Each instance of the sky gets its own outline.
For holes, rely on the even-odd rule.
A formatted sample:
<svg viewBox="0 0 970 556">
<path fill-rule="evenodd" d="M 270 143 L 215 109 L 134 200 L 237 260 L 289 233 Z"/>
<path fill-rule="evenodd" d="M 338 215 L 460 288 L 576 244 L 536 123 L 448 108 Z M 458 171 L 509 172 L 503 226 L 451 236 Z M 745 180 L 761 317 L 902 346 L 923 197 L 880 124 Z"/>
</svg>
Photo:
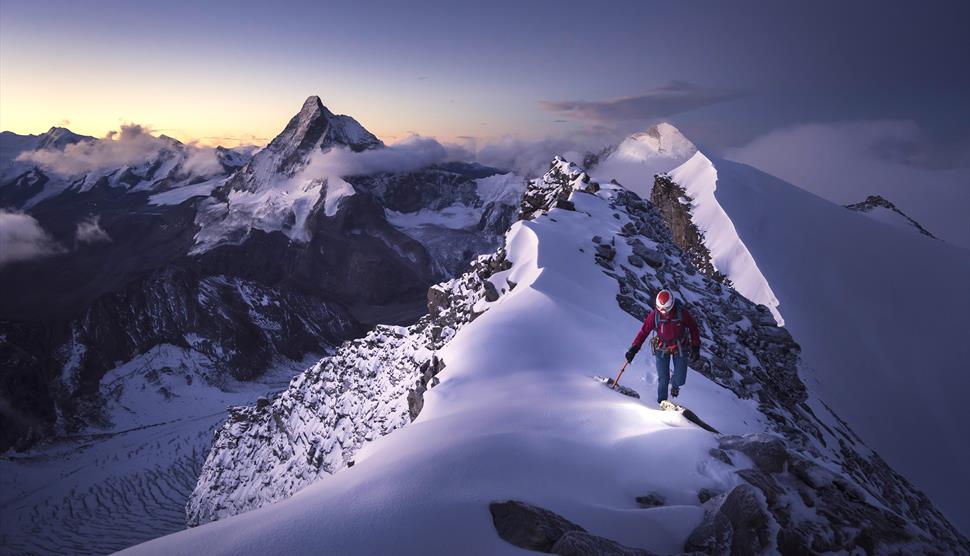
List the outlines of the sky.
<svg viewBox="0 0 970 556">
<path fill-rule="evenodd" d="M 970 169 L 970 3 L 960 1 L 888 2 L 587 2 L 572 1 L 488 2 L 247 2 L 1 0 L 0 5 L 0 130 L 37 134 L 56 124 L 97 137 L 132 122 L 185 141 L 225 145 L 265 143 L 278 133 L 308 95 L 317 94 L 332 111 L 351 115 L 388 143 L 416 134 L 474 147 L 501 141 L 572 141 L 594 146 L 663 120 L 671 121 L 696 143 L 718 155 L 732 153 L 740 160 L 762 156 L 745 152 L 780 133 L 795 133 L 794 146 L 830 137 L 810 126 L 829 126 L 841 145 L 861 125 L 872 144 L 860 149 L 874 161 L 935 170 Z M 800 161 L 773 160 L 776 174 L 799 176 Z M 852 200 L 874 187 L 847 186 Z"/>
</svg>

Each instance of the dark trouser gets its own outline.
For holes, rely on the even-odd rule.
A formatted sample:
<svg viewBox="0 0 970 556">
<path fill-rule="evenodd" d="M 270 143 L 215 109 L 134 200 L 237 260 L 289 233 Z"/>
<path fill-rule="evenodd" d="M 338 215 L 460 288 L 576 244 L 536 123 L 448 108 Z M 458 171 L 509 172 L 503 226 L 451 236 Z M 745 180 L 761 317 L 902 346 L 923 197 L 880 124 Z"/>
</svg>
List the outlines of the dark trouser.
<svg viewBox="0 0 970 556">
<path fill-rule="evenodd" d="M 682 352 L 672 355 L 666 351 L 660 351 L 656 353 L 656 367 L 658 378 L 658 395 L 657 399 L 658 403 L 668 398 L 668 391 L 671 380 L 670 365 L 671 357 L 673 360 L 674 367 L 673 376 L 673 385 L 679 387 L 685 385 L 688 365 L 688 359 Z"/>
</svg>

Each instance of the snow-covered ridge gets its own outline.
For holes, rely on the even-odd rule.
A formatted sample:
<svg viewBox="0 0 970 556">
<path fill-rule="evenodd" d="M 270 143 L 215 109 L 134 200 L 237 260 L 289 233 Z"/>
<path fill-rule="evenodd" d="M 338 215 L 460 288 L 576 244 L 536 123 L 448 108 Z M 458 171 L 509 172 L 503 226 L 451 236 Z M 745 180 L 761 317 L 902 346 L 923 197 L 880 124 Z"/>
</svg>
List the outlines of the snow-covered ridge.
<svg viewBox="0 0 970 556">
<path fill-rule="evenodd" d="M 785 325 L 779 306 L 779 302 L 754 258 L 739 236 L 732 221 L 717 200 L 718 178 L 716 166 L 702 153 L 697 152 L 686 162 L 669 173 L 669 179 L 684 189 L 686 196 L 682 202 L 690 206 L 692 221 L 702 233 L 704 244 L 710 253 L 713 268 L 727 277 L 737 291 L 756 304 L 762 304 L 769 308 L 779 325 Z"/>
<path fill-rule="evenodd" d="M 250 554 L 326 550 L 340 553 L 439 552 L 518 553 L 496 536 L 486 512 L 490 500 L 523 499 L 562 514 L 601 536 L 658 553 L 681 552 L 687 543 L 720 553 L 752 536 L 751 554 L 784 551 L 966 553 L 970 548 L 924 497 L 855 438 L 850 429 L 807 392 L 797 375 L 798 348 L 786 330 L 777 326 L 768 312 L 692 268 L 674 244 L 657 209 L 623 189 L 581 180 L 582 170 L 557 159 L 550 174 L 529 184 L 521 212 L 534 218 L 514 223 L 505 243 L 511 270 L 496 270 L 481 286 L 490 309 L 460 328 L 434 355 L 448 366 L 428 365 L 419 381 L 437 385 L 423 396 L 423 408 L 415 422 L 363 445 L 353 467 L 304 488 L 298 497 L 132 549 L 132 554 L 164 551 Z M 706 364 L 691 374 L 681 400 L 726 435 L 715 437 L 647 401 L 655 386 L 651 358 L 642 356 L 622 380 L 642 393 L 642 403 L 609 391 L 589 378 L 595 371 L 612 373 L 608 362 L 620 359 L 657 287 L 674 287 L 702 323 Z M 744 490 L 750 505 L 735 510 L 758 518 L 749 537 L 715 528 L 725 497 Z M 228 490 L 235 476 L 246 479 L 240 489 L 287 479 L 263 473 L 240 452 L 238 458 L 226 457 Z M 251 434 L 241 430 L 244 445 L 256 448 L 274 417 L 263 413 Z M 299 400 L 299 392 L 339 390 L 325 381 L 296 388 L 290 398 Z M 332 429 L 310 429 L 301 443 L 321 442 Z M 397 329 L 380 333 L 394 336 L 393 345 L 406 345 L 408 331 Z M 638 509 L 634 499 L 649 493 L 660 506 Z M 455 289 L 432 288 L 432 300 Z M 374 372 L 363 350 L 364 372 Z M 637 376 L 646 362 L 646 382 Z M 305 431 L 288 429 L 292 439 Z"/>
<path fill-rule="evenodd" d="M 187 508 L 188 524 L 195 525 L 254 509 L 288 497 L 320 477 L 332 474 L 352 463 L 355 455 L 364 444 L 405 425 L 416 417 L 423 404 L 423 391 L 437 382 L 434 376 L 447 364 L 437 354 L 462 326 L 472 321 L 527 277 L 529 264 L 513 268 L 504 248 L 491 255 L 478 257 L 467 274 L 432 287 L 428 292 L 429 314 L 408 328 L 380 326 L 363 338 L 345 343 L 333 354 L 294 379 L 287 391 L 270 404 L 235 409 L 217 436 Z M 557 157 L 549 174 L 531 182 L 522 206 L 541 212 L 565 200 L 573 190 L 590 188 L 588 176 L 571 163 Z M 480 179 L 476 191 L 482 202 L 505 203 L 514 198 L 520 182 L 514 176 L 504 175 Z M 529 240 L 521 234 L 508 242 L 513 246 Z"/>
<path fill-rule="evenodd" d="M 461 327 L 474 319 L 511 286 L 499 280 L 509 274 L 504 252 L 480 257 L 467 274 L 429 289 L 429 314 L 410 327 L 380 326 L 360 339 L 345 343 L 332 355 L 301 373 L 278 398 L 249 407 L 232 408 L 229 418 L 216 435 L 196 487 L 186 507 L 188 525 L 195 525 L 248 511 L 288 497 L 315 480 L 353 464 L 355 454 L 367 443 L 407 424 L 421 411 L 424 391 L 438 383 L 434 376 L 446 366 L 437 353 Z"/>
</svg>

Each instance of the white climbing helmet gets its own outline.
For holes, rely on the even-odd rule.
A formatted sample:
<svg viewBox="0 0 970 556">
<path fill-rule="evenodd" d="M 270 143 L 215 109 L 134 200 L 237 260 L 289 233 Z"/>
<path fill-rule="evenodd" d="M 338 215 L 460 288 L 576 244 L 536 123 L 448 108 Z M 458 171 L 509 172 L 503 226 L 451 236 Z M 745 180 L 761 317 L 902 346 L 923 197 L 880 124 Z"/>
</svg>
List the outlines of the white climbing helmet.
<svg viewBox="0 0 970 556">
<path fill-rule="evenodd" d="M 675 301 L 673 294 L 668 289 L 662 289 L 657 295 L 655 305 L 660 312 L 665 314 L 673 308 Z"/>
</svg>

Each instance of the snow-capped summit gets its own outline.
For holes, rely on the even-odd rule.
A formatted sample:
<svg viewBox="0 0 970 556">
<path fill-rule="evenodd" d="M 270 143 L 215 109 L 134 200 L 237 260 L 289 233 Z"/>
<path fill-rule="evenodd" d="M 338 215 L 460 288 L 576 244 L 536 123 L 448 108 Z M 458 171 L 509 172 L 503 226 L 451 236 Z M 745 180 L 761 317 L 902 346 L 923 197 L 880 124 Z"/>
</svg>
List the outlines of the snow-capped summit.
<svg viewBox="0 0 970 556">
<path fill-rule="evenodd" d="M 63 149 L 65 146 L 79 142 L 83 140 L 90 140 L 93 138 L 77 134 L 68 129 L 63 127 L 53 126 L 46 132 L 38 136 L 38 141 L 34 150 L 49 149 Z"/>
<path fill-rule="evenodd" d="M 898 209 L 893 203 L 878 195 L 870 195 L 862 202 L 846 205 L 846 208 L 863 214 L 874 220 L 900 228 L 910 230 L 915 230 L 928 237 L 936 239 L 937 238 L 918 222 Z"/>
<path fill-rule="evenodd" d="M 385 146 L 381 141 L 350 116 L 334 114 L 324 106 L 318 96 L 309 96 L 301 109 L 289 122 L 282 132 L 273 139 L 266 148 L 257 153 L 243 169 L 230 179 L 229 188 L 233 190 L 255 192 L 268 185 L 272 185 L 281 178 L 291 177 L 306 166 L 311 155 L 317 152 L 324 152 L 336 146 L 342 146 L 356 152 Z"/>
<path fill-rule="evenodd" d="M 615 146 L 609 147 L 600 153 L 587 156 L 585 164 L 594 178 L 604 182 L 616 180 L 629 189 L 646 198 L 650 196 L 655 174 L 667 172 L 685 162 L 697 152 L 697 147 L 670 123 L 662 122 L 643 131 L 631 135 Z"/>
<path fill-rule="evenodd" d="M 628 137 L 617 146 L 614 157 L 638 160 L 645 160 L 658 157 L 671 158 L 688 158 L 697 151 L 696 146 L 689 140 L 672 124 L 662 122 L 642 132 L 636 133 Z"/>
</svg>

